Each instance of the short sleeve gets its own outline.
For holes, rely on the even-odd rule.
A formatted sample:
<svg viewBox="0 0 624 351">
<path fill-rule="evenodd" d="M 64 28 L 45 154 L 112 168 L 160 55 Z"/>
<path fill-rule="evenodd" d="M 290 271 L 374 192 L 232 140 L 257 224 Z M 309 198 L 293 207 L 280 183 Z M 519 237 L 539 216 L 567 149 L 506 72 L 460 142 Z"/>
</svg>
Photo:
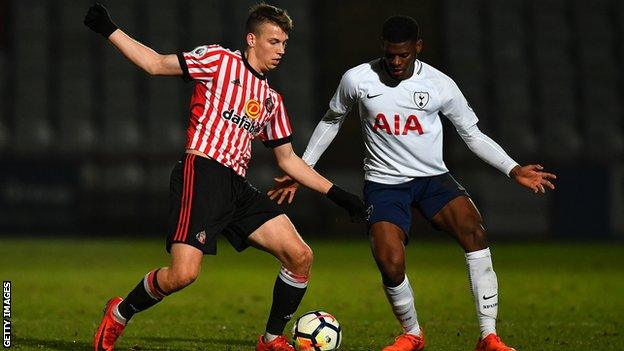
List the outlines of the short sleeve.
<svg viewBox="0 0 624 351">
<path fill-rule="evenodd" d="M 275 106 L 275 111 L 262 131 L 257 137 L 263 142 L 266 147 L 270 147 L 272 148 L 291 142 L 292 129 L 289 118 L 284 105 L 282 97 L 278 94 L 275 95 L 277 102 Z"/>
<path fill-rule="evenodd" d="M 224 49 L 218 45 L 207 45 L 203 46 L 200 46 L 188 52 L 182 52 L 177 55 L 183 74 L 183 78 L 188 81 L 193 80 L 201 80 L 208 81 L 213 79 L 221 61 L 222 54 Z"/>
</svg>

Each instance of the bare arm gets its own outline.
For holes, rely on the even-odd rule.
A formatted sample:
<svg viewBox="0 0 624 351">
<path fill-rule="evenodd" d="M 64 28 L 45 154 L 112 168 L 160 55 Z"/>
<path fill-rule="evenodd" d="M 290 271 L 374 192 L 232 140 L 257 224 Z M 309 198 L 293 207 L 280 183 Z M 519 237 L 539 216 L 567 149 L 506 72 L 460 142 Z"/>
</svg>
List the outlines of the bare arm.
<svg viewBox="0 0 624 351">
<path fill-rule="evenodd" d="M 117 27 L 111 19 L 109 14 L 105 7 L 100 4 L 94 4 L 88 11 L 83 23 L 95 32 L 100 34 L 106 38 L 127 58 L 136 65 L 151 75 L 182 75 L 183 73 L 176 55 L 172 54 L 167 55 L 163 55 L 144 45 L 132 38 Z"/>
<path fill-rule="evenodd" d="M 364 204 L 358 196 L 346 191 L 335 185 L 319 174 L 295 154 L 290 143 L 287 143 L 273 148 L 278 166 L 287 174 L 299 183 L 322 194 L 339 206 L 347 210 L 352 220 L 356 222 L 361 222 L 367 219 L 369 212 L 364 206 Z"/>
<path fill-rule="evenodd" d="M 357 100 L 357 79 L 351 70 L 344 74 L 338 87 L 332 99 L 329 104 L 329 108 L 315 129 L 302 158 L 307 164 L 313 167 L 331 143 L 336 136 L 345 118 Z M 286 198 L 291 204 L 299 184 L 286 174 L 273 179 L 277 182 L 274 187 L 267 193 L 271 199 L 277 199 L 278 204 L 281 204 Z"/>
<path fill-rule="evenodd" d="M 158 75 L 173 76 L 182 75 L 183 73 L 176 54 L 168 54 L 164 55 L 157 52 L 134 39 L 118 28 L 109 38 L 110 42 L 127 58 L 150 75 Z"/>
<path fill-rule="evenodd" d="M 281 170 L 297 181 L 299 183 L 322 194 L 326 194 L 332 186 L 331 182 L 319 174 L 294 153 L 291 143 L 287 143 L 274 148 L 273 150 L 277 163 Z"/>
</svg>

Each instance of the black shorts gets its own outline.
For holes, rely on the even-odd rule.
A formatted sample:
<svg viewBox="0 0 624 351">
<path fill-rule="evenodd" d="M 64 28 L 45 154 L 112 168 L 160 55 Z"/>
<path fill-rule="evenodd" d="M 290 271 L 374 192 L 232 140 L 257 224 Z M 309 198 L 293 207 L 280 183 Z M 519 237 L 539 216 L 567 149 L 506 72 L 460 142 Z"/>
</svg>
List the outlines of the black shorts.
<svg viewBox="0 0 624 351">
<path fill-rule="evenodd" d="M 248 247 L 247 237 L 267 221 L 284 213 L 281 209 L 265 195 L 261 193 L 244 178 L 238 175 L 231 169 L 213 160 L 191 154 L 186 154 L 178 161 L 171 174 L 170 183 L 170 211 L 168 224 L 167 251 L 169 252 L 173 243 L 185 243 L 199 249 L 205 254 L 216 254 L 216 240 L 219 233 L 223 234 L 237 251 L 241 251 Z"/>
</svg>

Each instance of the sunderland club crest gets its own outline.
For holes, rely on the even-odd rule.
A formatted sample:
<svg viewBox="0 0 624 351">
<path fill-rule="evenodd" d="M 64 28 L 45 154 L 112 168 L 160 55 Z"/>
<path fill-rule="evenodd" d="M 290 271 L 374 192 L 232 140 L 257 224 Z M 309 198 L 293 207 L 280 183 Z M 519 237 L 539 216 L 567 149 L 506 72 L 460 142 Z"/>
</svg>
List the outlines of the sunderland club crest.
<svg viewBox="0 0 624 351">
<path fill-rule="evenodd" d="M 206 53 L 206 48 L 202 46 L 201 46 L 199 47 L 198 47 L 192 51 L 192 54 L 197 57 L 200 57 Z"/>
<path fill-rule="evenodd" d="M 428 103 L 429 101 L 429 93 L 427 92 L 415 92 L 414 95 L 414 102 L 416 103 L 417 109 L 422 110 L 423 110 Z"/>
<path fill-rule="evenodd" d="M 264 105 L 269 114 L 270 113 L 273 111 L 274 105 L 273 101 L 270 96 L 264 101 Z"/>
</svg>

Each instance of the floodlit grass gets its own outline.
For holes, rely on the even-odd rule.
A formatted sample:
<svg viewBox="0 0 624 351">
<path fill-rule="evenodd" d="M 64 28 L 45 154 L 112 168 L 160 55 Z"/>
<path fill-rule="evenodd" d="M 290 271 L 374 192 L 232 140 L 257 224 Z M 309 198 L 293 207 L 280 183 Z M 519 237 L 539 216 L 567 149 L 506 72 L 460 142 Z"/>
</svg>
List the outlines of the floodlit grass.
<svg viewBox="0 0 624 351">
<path fill-rule="evenodd" d="M 504 244 L 492 246 L 494 266 L 499 278 L 500 299 L 498 331 L 505 341 L 520 350 L 624 350 L 624 247 L 620 245 L 594 244 Z M 91 348 L 92 336 L 100 320 L 103 304 L 114 295 L 124 296 L 151 269 L 168 263 L 162 240 L 110 241 L 79 239 L 49 240 L 42 239 L 13 240 L 1 239 L 0 272 L 2 280 L 12 280 L 12 312 L 13 348 L 19 350 L 86 350 Z M 219 242 L 219 255 L 205 257 L 200 278 L 188 288 L 167 298 L 163 303 L 135 316 L 118 343 L 116 350 L 253 350 L 257 336 L 262 332 L 270 306 L 272 287 L 280 265 L 269 255 L 251 248 L 239 255 L 224 242 Z M 342 324 L 344 341 L 341 350 L 379 350 L 399 333 L 399 328 L 385 299 L 380 280 L 366 241 L 310 241 L 315 254 L 315 261 L 308 291 L 297 314 L 314 309 L 322 309 L 334 314 Z M 469 292 L 463 252 L 453 243 L 422 243 L 415 239 L 408 248 L 408 272 L 415 292 L 419 319 L 426 332 L 428 350 L 473 350 L 478 334 L 473 302 Z"/>
</svg>

